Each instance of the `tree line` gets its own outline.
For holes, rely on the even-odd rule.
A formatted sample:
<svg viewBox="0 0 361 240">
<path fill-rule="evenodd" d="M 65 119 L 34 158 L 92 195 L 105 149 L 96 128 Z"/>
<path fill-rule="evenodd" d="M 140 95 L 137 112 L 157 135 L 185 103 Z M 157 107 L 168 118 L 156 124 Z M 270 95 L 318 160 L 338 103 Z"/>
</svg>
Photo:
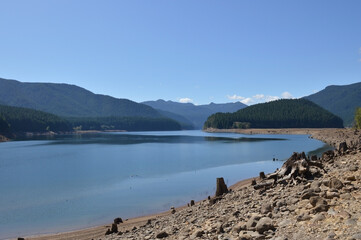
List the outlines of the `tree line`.
<svg viewBox="0 0 361 240">
<path fill-rule="evenodd" d="M 7 135 L 11 133 L 36 132 L 47 132 L 51 131 L 56 132 L 68 132 L 76 130 L 115 130 L 138 131 L 145 131 L 154 130 L 158 131 L 165 130 L 180 130 L 181 128 L 179 123 L 171 119 L 159 117 L 155 118 L 145 117 L 101 117 L 65 118 L 52 114 L 36 110 L 21 107 L 17 107 L 2 105 L 0 105 L 0 134 Z"/>
<path fill-rule="evenodd" d="M 331 128 L 335 127 L 336 128 L 343 127 L 343 122 L 341 118 L 331 113 L 312 102 L 305 99 L 283 99 L 279 100 L 250 106 L 233 113 L 217 113 L 210 116 L 204 124 L 204 128 L 217 128 L 221 129 L 238 128 Z"/>
</svg>

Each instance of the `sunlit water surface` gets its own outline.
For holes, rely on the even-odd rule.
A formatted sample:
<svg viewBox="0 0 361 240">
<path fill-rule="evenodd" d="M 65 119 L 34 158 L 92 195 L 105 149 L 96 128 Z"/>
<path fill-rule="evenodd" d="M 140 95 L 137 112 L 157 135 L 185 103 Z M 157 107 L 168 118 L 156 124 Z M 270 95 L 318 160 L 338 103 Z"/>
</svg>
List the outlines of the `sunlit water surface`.
<svg viewBox="0 0 361 240">
<path fill-rule="evenodd" d="M 231 185 L 240 180 L 258 175 L 260 171 L 271 172 L 282 165 L 282 161 L 286 159 L 294 152 L 304 151 L 310 154 L 324 151 L 330 147 L 319 141 L 309 138 L 305 135 L 244 135 L 229 133 L 207 133 L 200 131 L 180 131 L 170 132 L 106 133 L 35 138 L 22 141 L 0 143 L 0 238 L 4 238 L 71 230 L 109 223 L 116 217 L 129 218 L 167 210 L 172 206 L 184 205 L 192 199 L 200 200 L 214 194 L 216 177 L 224 177 L 227 184 Z M 281 161 L 272 161 L 273 157 Z"/>
</svg>

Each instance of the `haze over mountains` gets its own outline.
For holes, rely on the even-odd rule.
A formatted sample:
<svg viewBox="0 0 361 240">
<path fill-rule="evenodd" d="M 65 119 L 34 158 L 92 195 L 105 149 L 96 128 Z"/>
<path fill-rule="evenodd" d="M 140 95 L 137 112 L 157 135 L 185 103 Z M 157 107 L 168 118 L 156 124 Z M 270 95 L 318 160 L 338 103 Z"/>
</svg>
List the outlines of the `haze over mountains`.
<svg viewBox="0 0 361 240">
<path fill-rule="evenodd" d="M 142 103 L 150 106 L 155 109 L 176 114 L 185 118 L 192 123 L 195 129 L 202 129 L 204 123 L 210 115 L 219 112 L 234 112 L 246 107 L 248 106 L 240 102 L 220 104 L 211 103 L 206 105 L 195 105 L 191 103 L 181 103 L 170 101 L 165 101 L 160 99 L 156 101 L 147 101 Z"/>
</svg>

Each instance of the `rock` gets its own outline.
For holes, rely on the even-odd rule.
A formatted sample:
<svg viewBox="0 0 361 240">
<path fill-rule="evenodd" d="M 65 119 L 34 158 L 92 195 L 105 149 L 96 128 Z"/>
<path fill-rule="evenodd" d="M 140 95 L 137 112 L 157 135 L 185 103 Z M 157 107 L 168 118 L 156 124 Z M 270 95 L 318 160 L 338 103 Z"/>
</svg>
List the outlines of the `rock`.
<svg viewBox="0 0 361 240">
<path fill-rule="evenodd" d="M 349 176 L 348 177 L 347 175 L 346 180 L 351 181 L 356 181 L 356 177 L 353 175 Z"/>
<path fill-rule="evenodd" d="M 118 224 L 123 223 L 123 222 L 122 218 L 119 217 L 114 219 L 114 224 Z"/>
<path fill-rule="evenodd" d="M 263 204 L 261 208 L 261 212 L 262 214 L 266 214 L 272 211 L 272 205 L 270 203 L 266 203 L 264 204 Z"/>
<path fill-rule="evenodd" d="M 353 196 L 349 193 L 343 193 L 345 194 L 341 194 L 340 197 L 342 199 L 346 200 L 350 200 L 352 197 Z"/>
<path fill-rule="evenodd" d="M 239 234 L 239 240 L 253 240 L 264 239 L 264 235 L 261 234 L 257 232 L 251 231 L 241 231 Z"/>
<path fill-rule="evenodd" d="M 215 196 L 221 196 L 226 193 L 228 193 L 228 189 L 225 183 L 223 178 L 217 178 L 216 188 L 216 192 Z"/>
<path fill-rule="evenodd" d="M 223 228 L 223 225 L 222 224 L 218 224 L 216 228 L 216 233 L 219 234 L 220 234 L 225 232 Z"/>
<path fill-rule="evenodd" d="M 312 220 L 314 222 L 323 221 L 325 218 L 325 214 L 321 213 L 316 215 L 315 215 Z"/>
<path fill-rule="evenodd" d="M 20 237 L 18 238 L 16 239 L 18 240 L 25 240 L 25 238 Z"/>
<path fill-rule="evenodd" d="M 358 167 L 354 165 L 353 165 L 349 167 L 348 170 L 353 172 L 358 170 Z"/>
<path fill-rule="evenodd" d="M 298 222 L 303 221 L 307 221 L 311 219 L 311 216 L 307 214 L 302 214 L 298 216 L 297 217 L 297 221 L 300 221 Z"/>
<path fill-rule="evenodd" d="M 260 215 L 252 215 L 250 219 L 247 221 L 246 225 L 246 229 L 249 230 L 254 230 L 254 229 L 256 226 L 258 222 L 259 219 L 260 221 L 261 217 Z"/>
<path fill-rule="evenodd" d="M 335 192 L 333 192 L 327 191 L 326 194 L 326 198 L 328 199 L 332 199 L 336 197 L 338 198 L 340 196 L 339 193 Z"/>
<path fill-rule="evenodd" d="M 361 238 L 361 232 L 359 232 L 357 233 L 353 235 L 352 234 L 352 238 L 356 240 L 360 240 Z"/>
<path fill-rule="evenodd" d="M 194 206 L 195 205 L 195 201 L 193 200 L 190 201 L 190 206 Z"/>
<path fill-rule="evenodd" d="M 317 196 L 314 196 L 310 198 L 310 202 L 311 204 L 314 208 L 313 210 L 315 213 L 320 212 L 327 212 L 327 211 L 329 207 L 327 201 L 321 197 Z"/>
<path fill-rule="evenodd" d="M 202 230 L 196 230 L 190 237 L 190 239 L 194 239 L 198 237 L 202 237 L 204 233 L 204 231 Z"/>
<path fill-rule="evenodd" d="M 259 175 L 260 179 L 265 179 L 266 177 L 264 172 L 260 172 Z"/>
<path fill-rule="evenodd" d="M 324 152 L 322 155 L 322 159 L 327 162 L 333 159 L 334 157 L 334 151 L 332 150 L 331 150 Z"/>
<path fill-rule="evenodd" d="M 255 227 L 256 231 L 257 231 L 262 234 L 264 232 L 270 230 L 274 230 L 275 228 L 272 222 L 272 219 L 268 217 L 264 217 L 260 219 L 257 223 Z"/>
<path fill-rule="evenodd" d="M 244 222 L 240 222 L 236 224 L 232 229 L 232 231 L 238 233 L 242 230 L 244 230 L 248 227 L 246 227 L 246 223 Z"/>
<path fill-rule="evenodd" d="M 332 178 L 329 183 L 329 187 L 332 188 L 337 189 L 341 189 L 343 187 L 343 183 L 339 180 L 335 178 Z"/>
<path fill-rule="evenodd" d="M 160 238 L 158 239 L 162 238 L 165 238 L 169 236 L 169 234 L 167 232 L 163 231 L 161 233 L 160 231 L 157 235 L 156 233 L 156 238 Z"/>
<path fill-rule="evenodd" d="M 314 192 L 314 189 L 308 189 L 304 191 L 301 193 L 301 199 L 309 199 L 314 196 L 317 196 L 317 193 Z"/>
</svg>

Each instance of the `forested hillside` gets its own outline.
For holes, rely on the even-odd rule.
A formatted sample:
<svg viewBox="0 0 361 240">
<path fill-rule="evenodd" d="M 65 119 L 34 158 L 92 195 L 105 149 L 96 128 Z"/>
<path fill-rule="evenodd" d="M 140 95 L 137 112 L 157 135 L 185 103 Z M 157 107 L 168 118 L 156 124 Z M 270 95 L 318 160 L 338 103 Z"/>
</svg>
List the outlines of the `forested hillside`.
<svg viewBox="0 0 361 240">
<path fill-rule="evenodd" d="M 250 106 L 233 113 L 218 113 L 209 117 L 204 125 L 204 128 L 216 128 L 220 129 L 239 128 L 320 128 L 343 127 L 343 123 L 342 119 L 324 109 L 312 102 L 305 99 L 283 99 L 279 100 Z"/>
<path fill-rule="evenodd" d="M 361 106 L 361 82 L 353 84 L 340 86 L 329 86 L 325 88 L 325 89 L 321 91 L 306 97 L 305 98 L 315 103 L 342 118 L 344 121 L 345 126 L 352 126 L 355 114 L 356 109 Z"/>
<path fill-rule="evenodd" d="M 25 83 L 13 80 L 8 80 L 0 78 L 0 102 L 5 105 L 29 108 L 51 113 L 61 116 L 72 117 L 100 117 L 117 116 L 122 117 L 126 116 L 149 117 L 161 117 L 160 113 L 148 106 L 125 99 L 119 99 L 105 95 L 95 94 L 78 86 L 66 84 L 44 83 Z"/>
<path fill-rule="evenodd" d="M 48 113 L 36 110 L 26 108 L 0 105 L 0 134 L 7 135 L 13 133 L 36 132 L 47 132 L 51 131 L 56 132 L 68 132 L 76 130 L 115 130 L 138 131 L 144 131 L 181 130 L 181 127 L 179 123 L 173 120 L 166 118 L 127 117 L 113 117 L 85 118 L 64 118 Z"/>
<path fill-rule="evenodd" d="M 55 115 L 36 110 L 19 107 L 16 107 L 0 105 L 0 125 L 1 131 L 12 132 L 35 132 L 58 131 L 69 131 L 73 129 L 69 122 L 62 118 Z"/>
</svg>

